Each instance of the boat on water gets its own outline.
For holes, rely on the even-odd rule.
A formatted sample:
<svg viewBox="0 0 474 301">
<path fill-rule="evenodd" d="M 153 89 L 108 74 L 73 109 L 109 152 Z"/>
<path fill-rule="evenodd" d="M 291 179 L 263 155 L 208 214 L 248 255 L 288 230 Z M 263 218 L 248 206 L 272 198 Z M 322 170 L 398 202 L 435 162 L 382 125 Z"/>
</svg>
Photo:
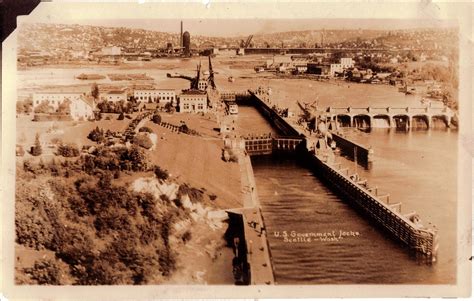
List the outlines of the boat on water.
<svg viewBox="0 0 474 301">
<path fill-rule="evenodd" d="M 88 74 L 82 73 L 75 77 L 78 79 L 83 80 L 94 80 L 105 79 L 105 77 L 104 75 L 96 74 Z"/>
</svg>

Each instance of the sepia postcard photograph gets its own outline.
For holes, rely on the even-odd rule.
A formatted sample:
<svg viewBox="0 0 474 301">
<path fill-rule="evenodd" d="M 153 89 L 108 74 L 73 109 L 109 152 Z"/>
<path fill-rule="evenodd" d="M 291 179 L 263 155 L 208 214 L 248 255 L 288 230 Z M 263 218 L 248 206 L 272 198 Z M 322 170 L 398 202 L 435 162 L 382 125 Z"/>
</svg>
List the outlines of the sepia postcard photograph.
<svg viewBox="0 0 474 301">
<path fill-rule="evenodd" d="M 330 3 L 217 3 L 84 2 L 42 2 L 30 15 L 18 16 L 16 30 L 3 42 L 2 54 L 2 285 L 6 298 L 59 298 L 266 297 L 468 297 L 471 292 L 471 124 L 472 42 L 470 4 L 443 4 L 435 2 L 377 3 L 334 2 Z"/>
</svg>

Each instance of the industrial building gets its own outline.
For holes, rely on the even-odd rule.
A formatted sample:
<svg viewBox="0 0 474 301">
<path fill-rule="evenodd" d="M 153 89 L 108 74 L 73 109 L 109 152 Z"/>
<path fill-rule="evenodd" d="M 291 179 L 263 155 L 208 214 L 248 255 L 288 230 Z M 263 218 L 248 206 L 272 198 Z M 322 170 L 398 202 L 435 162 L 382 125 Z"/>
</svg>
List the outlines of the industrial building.
<svg viewBox="0 0 474 301">
<path fill-rule="evenodd" d="M 187 31 L 183 33 L 182 37 L 183 43 L 183 47 L 184 55 L 186 56 L 190 56 L 191 52 L 190 51 L 190 42 L 191 44 L 190 37 L 190 33 Z"/>
<path fill-rule="evenodd" d="M 330 66 L 329 64 L 309 63 L 308 63 L 307 66 L 307 73 L 311 74 L 320 75 L 327 75 L 329 74 Z"/>
</svg>

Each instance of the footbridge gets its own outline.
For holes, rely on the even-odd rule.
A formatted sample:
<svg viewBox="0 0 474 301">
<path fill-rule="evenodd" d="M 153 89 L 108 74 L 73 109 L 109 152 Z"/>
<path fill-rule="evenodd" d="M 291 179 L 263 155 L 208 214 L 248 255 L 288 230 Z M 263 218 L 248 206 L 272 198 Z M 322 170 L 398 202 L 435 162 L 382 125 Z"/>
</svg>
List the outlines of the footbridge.
<svg viewBox="0 0 474 301">
<path fill-rule="evenodd" d="M 362 126 L 369 127 L 377 127 L 375 120 L 380 119 L 385 120 L 388 124 L 389 127 L 396 127 L 405 126 L 411 128 L 417 123 L 414 121 L 423 121 L 428 128 L 432 128 L 434 119 L 439 119 L 443 121 L 447 127 L 450 127 L 452 119 L 455 115 L 453 111 L 447 107 L 405 107 L 401 108 L 395 107 L 364 107 L 366 108 L 348 107 L 344 108 L 338 107 L 328 107 L 326 111 L 331 119 L 339 122 L 340 124 L 353 127 L 358 127 Z"/>
</svg>

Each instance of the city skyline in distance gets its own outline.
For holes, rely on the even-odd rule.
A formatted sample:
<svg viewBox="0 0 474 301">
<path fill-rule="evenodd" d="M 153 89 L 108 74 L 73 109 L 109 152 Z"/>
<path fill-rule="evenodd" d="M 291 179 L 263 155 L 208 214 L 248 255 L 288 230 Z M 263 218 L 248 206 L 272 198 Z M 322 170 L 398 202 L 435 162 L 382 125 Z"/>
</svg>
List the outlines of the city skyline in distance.
<svg viewBox="0 0 474 301">
<path fill-rule="evenodd" d="M 269 34 L 281 32 L 317 30 L 400 30 L 431 28 L 452 28 L 458 25 L 454 20 L 426 19 L 312 19 L 301 19 L 297 20 L 277 19 L 184 19 L 112 19 L 90 20 L 57 20 L 57 22 L 39 22 L 37 23 L 55 24 L 99 26 L 108 27 L 121 27 L 179 34 L 180 30 L 180 21 L 183 21 L 183 31 L 188 31 L 194 35 L 217 37 L 236 37 L 245 36 L 251 34 Z M 24 23 L 31 23 L 27 21 Z"/>
</svg>

